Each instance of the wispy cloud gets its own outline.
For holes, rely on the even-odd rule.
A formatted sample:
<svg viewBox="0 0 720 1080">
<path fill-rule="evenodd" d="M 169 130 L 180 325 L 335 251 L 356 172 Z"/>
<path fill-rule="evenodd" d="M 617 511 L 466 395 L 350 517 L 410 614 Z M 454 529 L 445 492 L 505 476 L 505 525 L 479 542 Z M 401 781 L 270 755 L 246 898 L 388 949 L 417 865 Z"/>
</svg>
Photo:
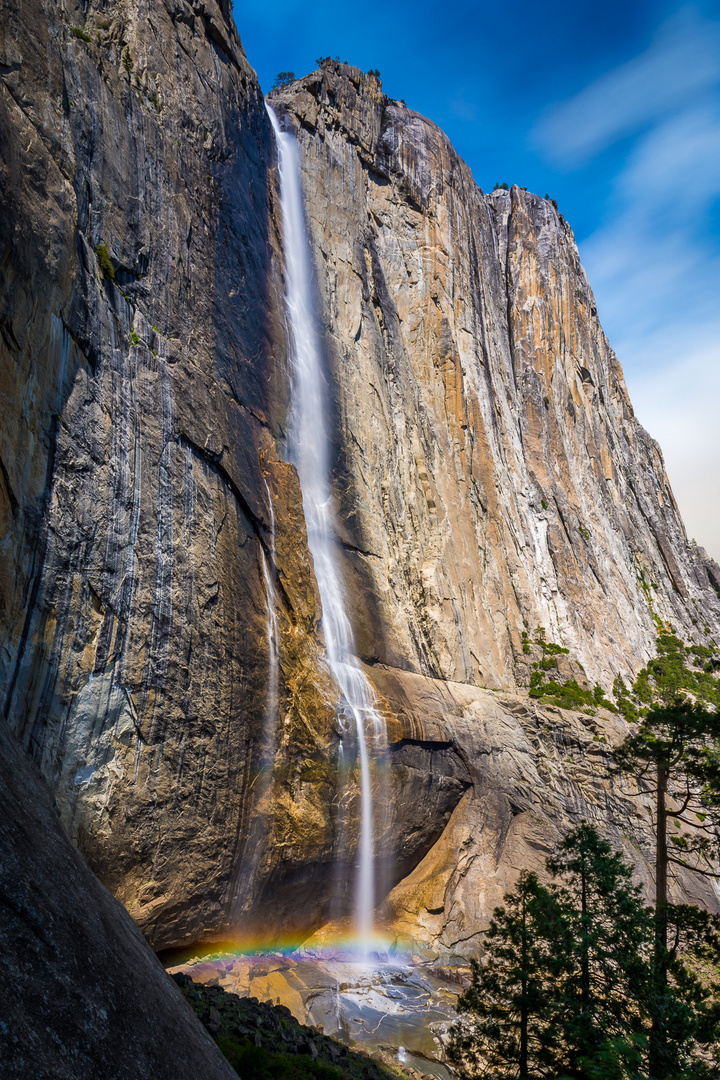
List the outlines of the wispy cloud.
<svg viewBox="0 0 720 1080">
<path fill-rule="evenodd" d="M 718 408 L 720 400 L 720 321 L 698 329 L 692 341 L 679 341 L 672 343 L 678 359 L 650 378 L 629 374 L 628 383 L 637 416 L 643 425 L 658 438 L 659 432 L 668 475 L 689 535 L 706 548 L 720 562 L 720 430 Z M 650 352 L 663 351 L 663 342 L 648 342 Z"/>
<path fill-rule="evenodd" d="M 477 102 L 470 100 L 461 92 L 449 101 L 449 111 L 460 119 L 469 123 L 473 123 L 477 121 L 478 115 L 478 107 Z"/>
<path fill-rule="evenodd" d="M 585 161 L 621 137 L 634 133 L 671 111 L 690 105 L 717 83 L 720 73 L 720 26 L 700 17 L 691 9 L 683 9 L 660 29 L 654 42 L 646 52 L 603 76 L 570 100 L 552 108 L 537 126 L 536 139 L 551 159 L 571 167 Z"/>
<path fill-rule="evenodd" d="M 720 198 L 720 23 L 701 18 L 693 9 L 684 9 L 661 28 L 649 50 L 604 76 L 544 116 L 533 135 L 547 157 L 569 168 L 587 168 L 596 157 L 615 154 L 617 163 L 609 194 L 609 211 L 603 226 L 580 242 L 580 250 L 598 301 L 598 310 L 624 368 L 639 417 L 664 449 L 670 478 L 689 531 L 720 560 L 720 482 L 717 478 L 720 459 L 720 331 L 720 238 L 712 229 L 712 212 Z"/>
</svg>

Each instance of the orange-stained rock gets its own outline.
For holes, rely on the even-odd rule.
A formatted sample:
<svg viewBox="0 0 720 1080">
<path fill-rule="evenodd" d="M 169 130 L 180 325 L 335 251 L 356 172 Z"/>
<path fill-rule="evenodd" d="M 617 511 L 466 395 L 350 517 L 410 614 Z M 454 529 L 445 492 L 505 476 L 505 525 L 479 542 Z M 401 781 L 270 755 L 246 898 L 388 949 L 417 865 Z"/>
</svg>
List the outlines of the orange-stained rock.
<svg viewBox="0 0 720 1080">
<path fill-rule="evenodd" d="M 506 689 L 528 682 L 520 634 L 540 626 L 584 665 L 588 678 L 610 690 L 616 674 L 633 675 L 654 652 L 656 617 L 672 625 L 684 638 L 702 640 L 704 624 L 718 637 L 720 602 L 711 581 L 714 566 L 686 537 L 657 446 L 634 418 L 620 366 L 603 333 L 571 230 L 550 202 L 517 187 L 484 195 L 441 131 L 430 121 L 383 95 L 375 77 L 327 60 L 320 70 L 270 95 L 274 107 L 300 140 L 308 222 L 322 298 L 337 423 L 335 472 L 357 637 L 364 657 L 440 678 Z"/>
</svg>

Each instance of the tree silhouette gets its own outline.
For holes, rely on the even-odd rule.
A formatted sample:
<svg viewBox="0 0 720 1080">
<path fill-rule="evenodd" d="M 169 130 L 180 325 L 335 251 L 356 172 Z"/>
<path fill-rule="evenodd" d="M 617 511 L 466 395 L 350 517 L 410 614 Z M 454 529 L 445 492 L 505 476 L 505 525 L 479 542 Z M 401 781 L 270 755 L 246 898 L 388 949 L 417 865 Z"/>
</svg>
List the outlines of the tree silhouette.
<svg viewBox="0 0 720 1080">
<path fill-rule="evenodd" d="M 649 961 L 652 951 L 652 920 L 637 888 L 631 884 L 631 871 L 589 824 L 582 824 L 564 839 L 555 858 L 547 861 L 548 871 L 562 879 L 563 885 L 542 886 L 534 873 L 523 872 L 515 890 L 505 896 L 505 907 L 496 909 L 486 939 L 484 963 L 472 962 L 472 986 L 458 999 L 458 1012 L 471 1014 L 453 1028 L 448 1056 L 464 1075 L 497 1080 L 576 1078 L 580 1080 L 620 1080 L 641 1075 L 638 1071 L 645 1056 Z"/>
<path fill-rule="evenodd" d="M 665 946 L 659 955 L 654 910 L 644 905 L 640 889 L 632 883 L 631 870 L 591 826 L 583 823 L 564 839 L 546 867 L 560 882 L 544 887 L 534 873 L 523 872 L 515 889 L 505 896 L 505 906 L 496 910 L 487 934 L 483 962 L 471 961 L 472 984 L 457 1000 L 461 1018 L 451 1031 L 447 1055 L 462 1077 L 481 1077 L 488 1080 L 709 1080 L 720 1075 L 720 1063 L 714 1056 L 720 1030 L 720 985 L 716 979 L 720 962 L 720 918 L 690 906 L 667 906 Z M 656 977 L 659 958 L 666 977 L 661 984 Z M 657 1040 L 658 1023 L 663 1025 L 663 1039 Z"/>
<path fill-rule="evenodd" d="M 457 1007 L 459 1012 L 472 1014 L 470 1020 L 454 1026 L 448 1053 L 450 1061 L 462 1070 L 462 1075 L 488 1076 L 502 1080 L 506 1078 L 549 1077 L 556 1075 L 559 1013 L 553 989 L 564 974 L 570 945 L 568 927 L 555 892 L 542 886 L 534 873 L 523 871 L 514 891 L 504 896 L 506 906 L 495 910 L 486 938 L 487 952 L 485 964 L 471 959 L 472 986 L 459 997 Z"/>
<path fill-rule="evenodd" d="M 688 909 L 671 909 L 668 898 L 668 871 L 673 864 L 716 879 L 718 870 L 710 863 L 711 856 L 717 857 L 720 834 L 720 716 L 686 700 L 676 699 L 672 705 L 650 709 L 615 752 L 615 760 L 619 769 L 634 775 L 639 785 L 641 794 L 652 794 L 655 805 L 656 857 L 655 862 L 654 1005 L 649 1058 L 650 1074 L 656 1080 L 671 1076 L 676 1066 L 669 1026 L 670 997 L 668 987 L 674 964 L 677 979 L 677 962 L 673 962 L 673 951 L 668 944 L 673 922 L 686 923 Z M 678 692 L 680 675 L 669 666 L 664 674 L 668 684 L 666 695 Z M 676 832 L 668 836 L 668 822 L 675 822 Z M 682 936 L 682 924 L 677 932 Z"/>
</svg>

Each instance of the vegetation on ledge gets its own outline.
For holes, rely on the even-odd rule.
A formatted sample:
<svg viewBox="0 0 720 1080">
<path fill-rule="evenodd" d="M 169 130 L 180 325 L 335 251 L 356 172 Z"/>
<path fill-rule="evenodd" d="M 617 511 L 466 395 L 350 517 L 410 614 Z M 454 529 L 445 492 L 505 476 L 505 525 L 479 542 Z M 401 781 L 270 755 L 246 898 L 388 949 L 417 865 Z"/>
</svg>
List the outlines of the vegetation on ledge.
<svg viewBox="0 0 720 1080">
<path fill-rule="evenodd" d="M 714 645 L 685 644 L 667 629 L 663 629 L 657 636 L 657 654 L 639 673 L 632 687 L 628 688 L 620 675 L 616 678 L 613 689 L 618 705 L 618 709 L 630 722 L 644 715 L 653 704 L 668 705 L 679 699 L 684 699 L 717 710 L 720 706 L 720 679 L 714 674 L 720 670 L 720 650 Z"/>
<path fill-rule="evenodd" d="M 682 700 L 714 710 L 720 710 L 720 649 L 715 645 L 685 644 L 667 628 L 661 625 L 657 638 L 657 653 L 639 673 L 630 688 L 620 674 L 614 680 L 611 700 L 599 684 L 593 688 L 574 679 L 560 680 L 558 669 L 558 657 L 562 654 L 569 654 L 569 650 L 545 639 L 545 629 L 538 626 L 532 639 L 527 631 L 522 631 L 522 646 L 524 654 L 530 654 L 533 647 L 540 647 L 542 657 L 533 663 L 529 683 L 529 697 L 562 708 L 587 711 L 601 708 L 620 713 L 631 723 L 640 719 L 654 706 L 666 706 Z"/>
</svg>

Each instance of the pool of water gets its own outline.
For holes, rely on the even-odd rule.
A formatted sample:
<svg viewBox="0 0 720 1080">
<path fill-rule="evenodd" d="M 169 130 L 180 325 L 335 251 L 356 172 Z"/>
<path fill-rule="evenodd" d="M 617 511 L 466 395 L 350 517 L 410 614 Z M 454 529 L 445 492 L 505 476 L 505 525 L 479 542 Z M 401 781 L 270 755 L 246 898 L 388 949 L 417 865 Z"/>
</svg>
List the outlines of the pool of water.
<svg viewBox="0 0 720 1080">
<path fill-rule="evenodd" d="M 457 974 L 436 966 L 375 957 L 372 962 L 360 963 L 340 950 L 324 949 L 320 952 L 299 949 L 289 954 L 277 953 L 246 955 L 229 952 L 187 959 L 169 971 L 183 971 L 196 981 L 214 984 L 245 997 L 287 1006 L 299 1022 L 322 1028 L 323 1032 L 351 1046 L 390 1053 L 405 1065 L 441 1080 L 449 1080 L 452 1075 L 445 1062 L 441 1035 L 455 1018 L 455 1003 L 459 989 Z"/>
</svg>

